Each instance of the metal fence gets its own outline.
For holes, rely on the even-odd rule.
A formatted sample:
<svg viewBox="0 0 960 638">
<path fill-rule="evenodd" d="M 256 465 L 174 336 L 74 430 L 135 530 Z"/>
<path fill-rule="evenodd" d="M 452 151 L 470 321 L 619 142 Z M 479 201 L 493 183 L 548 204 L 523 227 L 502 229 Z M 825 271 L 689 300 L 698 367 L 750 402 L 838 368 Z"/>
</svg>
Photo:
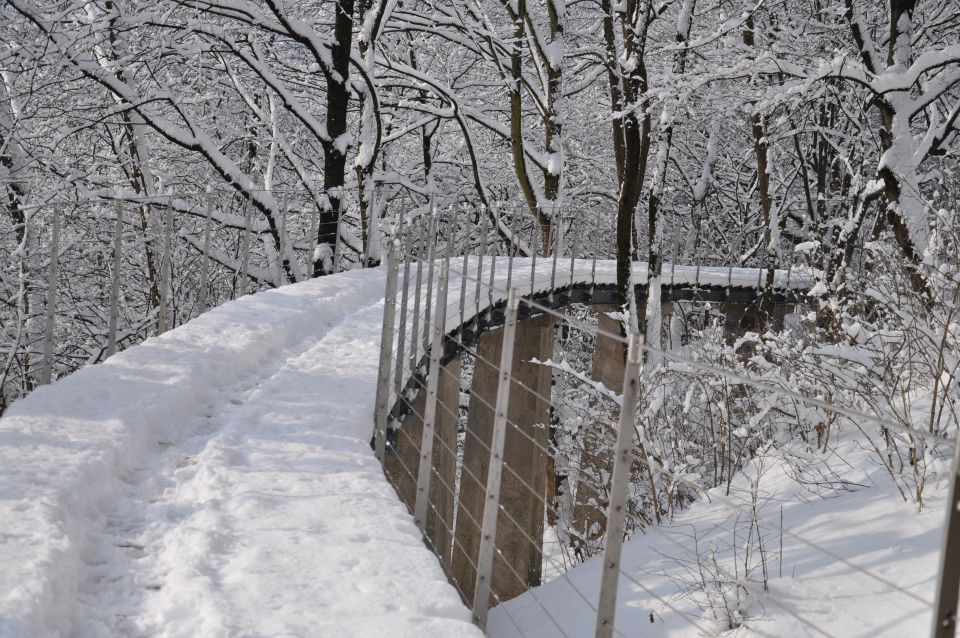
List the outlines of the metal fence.
<svg viewBox="0 0 960 638">
<path fill-rule="evenodd" d="M 691 356 L 678 347 L 648 345 L 612 307 L 615 267 L 599 244 L 600 228 L 578 228 L 569 242 L 553 236 L 549 251 L 538 245 L 536 228 L 506 227 L 497 221 L 463 224 L 457 212 L 427 216 L 402 229 L 389 248 L 373 445 L 387 475 L 480 627 L 485 627 L 490 608 L 532 589 L 548 578 L 564 579 L 595 616 L 595 637 L 622 635 L 614 626 L 618 586 L 625 581 L 646 592 L 706 636 L 721 633 L 652 590 L 620 564 L 623 541 L 640 528 L 661 537 L 694 565 L 708 560 L 701 550 L 679 541 L 657 525 L 676 509 L 704 494 L 705 484 L 668 470 L 673 461 L 656 448 L 649 418 L 651 403 L 657 401 L 657 369 L 671 368 L 722 380 L 732 400 L 742 400 L 743 388 L 775 394 L 781 399 L 872 423 L 882 429 L 951 449 L 953 440 L 833 403 L 753 374 L 746 355 L 725 365 Z M 696 322 L 696 312 L 719 314 L 726 343 L 736 352 L 754 325 L 763 273 L 757 269 L 675 262 L 666 263 L 661 276 L 664 332 L 678 320 Z M 947 533 L 936 603 L 759 513 L 750 503 L 719 493 L 710 497 L 768 529 L 934 611 L 934 637 L 954 636 L 960 538 L 957 510 L 960 494 L 951 491 Z M 782 326 L 813 282 L 809 269 L 791 262 L 774 274 L 778 310 L 771 320 Z M 593 357 L 577 364 L 553 360 L 556 333 L 578 330 L 590 344 Z M 582 398 L 581 430 L 573 436 L 558 423 L 565 408 L 556 390 L 559 377 L 570 392 Z M 586 591 L 567 575 L 570 565 L 602 553 L 602 575 L 596 589 Z M 713 562 L 717 578 L 747 590 L 766 587 Z M 768 603 L 818 635 L 831 635 L 770 595 Z M 728 484 L 737 467 L 731 442 L 714 475 Z M 645 264 L 633 264 L 639 314 L 643 316 Z M 543 540 L 551 527 L 572 562 Z M 567 631 L 544 609 L 558 636 Z M 748 448 L 735 450 L 741 462 L 752 452 Z M 587 320 L 590 311 L 570 312 L 590 306 L 599 311 Z M 564 452 L 575 438 L 576 453 Z M 498 242 L 498 233 L 515 241 Z"/>
</svg>

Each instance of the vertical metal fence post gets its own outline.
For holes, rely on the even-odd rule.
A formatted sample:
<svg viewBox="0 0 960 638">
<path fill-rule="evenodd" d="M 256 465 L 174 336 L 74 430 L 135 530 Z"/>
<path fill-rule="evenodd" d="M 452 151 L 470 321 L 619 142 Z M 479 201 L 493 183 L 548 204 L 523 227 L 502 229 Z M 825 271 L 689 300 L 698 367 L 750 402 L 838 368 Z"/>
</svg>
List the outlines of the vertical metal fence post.
<svg viewBox="0 0 960 638">
<path fill-rule="evenodd" d="M 678 237 L 674 245 L 673 255 L 671 261 L 671 271 L 670 282 L 671 288 L 675 285 L 675 269 L 678 257 L 680 244 L 680 240 Z"/>
<path fill-rule="evenodd" d="M 464 238 L 462 260 L 461 270 L 459 274 L 460 299 L 459 308 L 459 324 L 463 327 L 465 323 L 466 287 L 466 280 L 467 270 L 469 266 L 469 248 L 470 238 L 469 217 L 465 212 L 464 217 L 465 221 L 464 226 Z M 460 342 L 463 343 L 464 330 L 461 328 L 459 335 Z"/>
<path fill-rule="evenodd" d="M 276 287 L 284 286 L 284 262 L 286 250 L 286 243 L 287 210 L 278 200 L 278 213 L 280 217 L 278 225 L 278 247 L 277 268 L 276 279 L 277 277 Z"/>
<path fill-rule="evenodd" d="M 339 272 L 343 269 L 341 265 L 342 259 L 342 251 L 340 238 L 342 226 L 343 211 L 341 206 L 338 210 L 334 243 L 333 264 L 334 272 Z"/>
<path fill-rule="evenodd" d="M 601 220 L 600 208 L 599 206 L 596 218 L 595 237 L 595 245 L 591 268 L 591 296 L 596 283 L 596 267 L 601 245 L 600 239 L 602 234 L 600 226 Z"/>
<path fill-rule="evenodd" d="M 378 382 L 376 392 L 374 423 L 375 453 L 382 466 L 384 462 L 386 450 L 386 435 L 389 404 L 391 367 L 397 286 L 397 279 L 400 247 L 398 241 L 395 239 L 390 241 L 388 253 L 383 321 L 379 359 Z"/>
<path fill-rule="evenodd" d="M 172 202 L 168 199 L 164 217 L 164 235 L 160 274 L 159 293 L 158 325 L 157 334 L 162 334 L 172 328 L 170 314 L 171 298 L 172 240 L 173 223 Z"/>
<path fill-rule="evenodd" d="M 425 535 L 426 533 L 427 512 L 429 503 L 435 425 L 439 376 L 443 352 L 443 343 L 445 335 L 446 310 L 449 279 L 449 256 L 440 266 L 432 339 L 426 397 L 420 446 L 420 458 L 414 514 L 415 523 Z"/>
<path fill-rule="evenodd" d="M 960 595 L 960 508 L 960 455 L 960 444 L 954 443 L 955 447 L 950 491 L 946 506 L 947 510 L 945 527 L 940 555 L 940 566 L 937 587 L 937 599 L 931 636 L 935 638 L 954 638 L 956 632 L 958 599 Z"/>
<path fill-rule="evenodd" d="M 532 299 L 535 292 L 535 283 L 537 259 L 537 249 L 539 244 L 540 234 L 540 227 L 538 219 L 534 216 L 531 235 L 531 242 L 530 249 L 531 253 L 530 278 L 530 295 Z"/>
<path fill-rule="evenodd" d="M 401 285 L 398 333 L 398 341 L 395 365 L 395 377 L 394 382 L 396 395 L 399 401 L 403 390 L 403 373 L 406 362 L 406 355 L 405 351 L 407 314 L 409 295 L 410 269 L 411 263 L 411 228 L 407 223 L 404 234 L 404 242 L 402 247 L 403 257 L 403 275 Z"/>
<path fill-rule="evenodd" d="M 757 268 L 758 272 L 758 280 L 756 284 L 756 290 L 762 291 L 764 287 L 764 280 L 765 266 L 768 260 L 768 256 L 764 256 L 763 260 L 761 261 L 761 265 Z"/>
<path fill-rule="evenodd" d="M 622 546 L 625 527 L 627 494 L 630 468 L 633 460 L 635 421 L 635 411 L 640 389 L 640 373 L 643 345 L 642 337 L 631 335 L 629 343 L 623 386 L 623 402 L 621 407 L 614 465 L 611 480 L 610 496 L 603 558 L 600 595 L 598 599 L 595 638 L 609 638 L 613 635 Z"/>
<path fill-rule="evenodd" d="M 415 374 L 418 362 L 419 352 L 419 347 L 420 315 L 422 287 L 423 256 L 422 249 L 425 239 L 422 233 L 418 233 L 417 240 L 418 248 L 417 252 L 414 297 L 414 304 L 412 314 L 412 321 L 410 345 L 410 368 L 411 374 Z M 424 224 L 420 224 L 421 229 Z"/>
<path fill-rule="evenodd" d="M 451 258 L 452 258 L 455 244 L 456 228 L 457 222 L 454 210 L 449 208 L 448 213 L 447 228 L 446 247 L 444 256 L 445 262 L 449 265 Z"/>
<path fill-rule="evenodd" d="M 490 458 L 481 531 L 481 538 L 477 562 L 477 574 L 473 608 L 474 620 L 481 628 L 485 627 L 488 613 L 493 564 L 496 546 L 496 534 L 502 473 L 513 356 L 519 300 L 519 295 L 517 289 L 511 289 L 508 298 L 502 340 L 499 378 L 496 397 L 493 429 L 490 447 Z"/>
<path fill-rule="evenodd" d="M 556 274 L 559 255 L 561 248 L 561 222 L 554 206 L 554 210 L 551 219 L 550 231 L 551 233 L 551 244 L 552 258 L 550 288 L 550 299 L 553 300 L 556 283 Z"/>
<path fill-rule="evenodd" d="M 241 254 L 240 281 L 238 283 L 239 292 L 237 297 L 241 297 L 247 294 L 249 261 L 251 246 L 252 206 L 252 195 L 248 195 L 244 215 L 244 227 Z"/>
<path fill-rule="evenodd" d="M 430 223 L 428 229 L 428 233 L 427 276 L 424 306 L 424 312 L 422 346 L 425 354 L 429 347 L 434 277 L 436 254 L 436 245 L 438 240 L 439 220 L 435 214 L 431 212 Z"/>
<path fill-rule="evenodd" d="M 43 360 L 40 377 L 40 383 L 44 385 L 52 381 L 53 345 L 55 334 L 56 312 L 56 303 L 59 273 L 59 253 L 61 213 L 58 207 L 54 206 L 53 215 L 46 304 L 46 322 L 43 349 Z"/>
<path fill-rule="evenodd" d="M 786 280 L 785 287 L 788 298 L 792 295 L 791 281 L 791 277 L 795 259 L 793 252 L 791 254 L 786 275 Z"/>
<path fill-rule="evenodd" d="M 488 317 L 492 314 L 494 302 L 494 292 L 496 269 L 498 250 L 497 229 L 499 228 L 500 222 L 499 211 L 495 211 L 496 216 L 493 224 L 491 228 L 492 235 L 490 243 L 490 272 L 489 281 L 487 289 L 488 295 L 488 304 L 487 311 Z"/>
<path fill-rule="evenodd" d="M 201 314 L 206 311 L 209 291 L 209 280 L 210 266 L 209 261 L 211 238 L 211 221 L 214 197 L 212 189 L 208 189 L 207 193 L 203 235 L 203 252 L 201 264 L 200 285 L 199 297 L 197 303 L 197 315 Z"/>
<path fill-rule="evenodd" d="M 112 281 L 111 290 L 111 303 L 108 328 L 108 340 L 106 352 L 106 358 L 111 356 L 117 352 L 117 336 L 119 312 L 120 280 L 121 274 L 122 252 L 123 216 L 123 203 L 119 198 L 116 202 L 116 212 Z"/>
<path fill-rule="evenodd" d="M 732 261 L 729 265 L 725 297 L 726 300 L 729 300 L 731 292 L 732 284 L 732 276 L 733 264 Z"/>
<path fill-rule="evenodd" d="M 569 285 L 571 292 L 574 284 L 577 253 L 579 245 L 580 233 L 580 226 L 576 224 L 577 218 L 575 217 L 571 217 L 571 225 L 572 241 L 569 242 L 570 262 L 570 276 Z"/>
<path fill-rule="evenodd" d="M 510 240 L 506 247 L 508 259 L 507 275 L 505 288 L 509 291 L 512 287 L 514 260 L 517 250 L 517 244 L 515 231 L 518 214 L 516 212 L 511 216 L 510 229 Z"/>
<path fill-rule="evenodd" d="M 702 251 L 699 250 L 700 244 L 700 228 L 698 224 L 696 231 L 694 242 L 693 254 L 696 256 L 696 267 L 694 277 L 694 301 L 700 301 L 700 275 L 702 263 Z"/>
<path fill-rule="evenodd" d="M 480 328 L 481 308 L 481 292 L 483 276 L 483 268 L 484 258 L 487 247 L 488 223 L 486 215 L 486 210 L 481 209 L 480 228 L 480 235 L 478 251 L 478 262 L 476 276 L 475 301 L 475 316 L 477 333 Z"/>
<path fill-rule="evenodd" d="M 314 204 L 311 208 L 308 230 L 308 242 L 310 249 L 307 266 L 306 278 L 310 279 L 315 276 L 314 269 L 314 263 L 316 259 L 317 246 L 318 242 L 318 207 Z M 335 250 L 333 266 L 336 266 L 336 250 Z"/>
</svg>

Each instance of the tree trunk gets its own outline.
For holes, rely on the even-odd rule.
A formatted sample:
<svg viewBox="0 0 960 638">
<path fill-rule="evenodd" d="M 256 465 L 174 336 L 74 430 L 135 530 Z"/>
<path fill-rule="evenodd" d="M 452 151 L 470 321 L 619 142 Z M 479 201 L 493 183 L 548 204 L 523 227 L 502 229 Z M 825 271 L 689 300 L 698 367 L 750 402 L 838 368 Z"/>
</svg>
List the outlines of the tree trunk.
<svg viewBox="0 0 960 638">
<path fill-rule="evenodd" d="M 325 71 L 327 87 L 327 103 L 326 124 L 329 140 L 323 144 L 324 156 L 324 187 L 326 199 L 319 215 L 318 242 L 318 254 L 314 256 L 314 277 L 333 273 L 335 267 L 332 257 L 336 247 L 338 221 L 343 212 L 343 202 L 347 148 L 344 140 L 347 127 L 347 113 L 350 95 L 348 86 L 350 57 L 353 35 L 354 0 L 339 0 L 335 4 L 334 43 L 331 48 L 333 72 Z"/>
</svg>

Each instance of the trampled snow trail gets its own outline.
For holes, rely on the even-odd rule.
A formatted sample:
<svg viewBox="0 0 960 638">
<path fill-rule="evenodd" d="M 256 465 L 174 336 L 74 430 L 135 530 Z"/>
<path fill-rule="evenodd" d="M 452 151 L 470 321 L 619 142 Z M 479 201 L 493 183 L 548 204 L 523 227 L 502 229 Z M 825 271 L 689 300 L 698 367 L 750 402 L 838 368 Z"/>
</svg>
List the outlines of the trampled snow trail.
<svg viewBox="0 0 960 638">
<path fill-rule="evenodd" d="M 85 579 L 80 586 L 74 632 L 88 636 L 135 635 L 153 635 L 164 630 L 159 626 L 145 632 L 144 620 L 148 607 L 159 597 L 179 596 L 177 592 L 163 591 L 183 585 L 169 581 L 170 569 L 163 564 L 162 556 L 178 539 L 176 535 L 182 524 L 197 524 L 201 509 L 217 506 L 199 498 L 191 499 L 177 498 L 184 485 L 202 481 L 197 471 L 202 459 L 207 459 L 231 439 L 226 430 L 238 420 L 241 408 L 258 398 L 262 384 L 261 375 L 269 377 L 280 367 L 280 360 L 269 364 L 231 386 L 215 389 L 201 413 L 187 417 L 171 435 L 157 441 L 157 453 L 145 457 L 140 467 L 130 469 L 120 476 L 120 491 L 90 532 L 91 544 L 84 558 Z M 219 453 L 213 460 L 214 464 L 227 461 L 242 462 L 244 455 L 240 452 L 233 456 Z"/>
<path fill-rule="evenodd" d="M 479 633 L 383 475 L 368 446 L 382 311 L 382 272 L 364 270 L 244 298 L 114 358 L 108 364 L 86 369 L 16 404 L 0 423 L 0 582 L 0 636 L 475 636 Z"/>
</svg>

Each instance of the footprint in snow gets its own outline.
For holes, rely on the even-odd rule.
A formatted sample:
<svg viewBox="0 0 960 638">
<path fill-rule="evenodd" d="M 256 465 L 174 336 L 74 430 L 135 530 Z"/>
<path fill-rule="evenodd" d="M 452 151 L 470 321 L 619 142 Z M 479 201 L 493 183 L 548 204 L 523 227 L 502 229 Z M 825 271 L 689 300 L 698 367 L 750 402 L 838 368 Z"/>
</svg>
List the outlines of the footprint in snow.
<svg viewBox="0 0 960 638">
<path fill-rule="evenodd" d="M 358 558 L 347 557 L 340 560 L 339 565 L 344 568 L 351 569 L 356 568 L 360 562 Z"/>
</svg>

